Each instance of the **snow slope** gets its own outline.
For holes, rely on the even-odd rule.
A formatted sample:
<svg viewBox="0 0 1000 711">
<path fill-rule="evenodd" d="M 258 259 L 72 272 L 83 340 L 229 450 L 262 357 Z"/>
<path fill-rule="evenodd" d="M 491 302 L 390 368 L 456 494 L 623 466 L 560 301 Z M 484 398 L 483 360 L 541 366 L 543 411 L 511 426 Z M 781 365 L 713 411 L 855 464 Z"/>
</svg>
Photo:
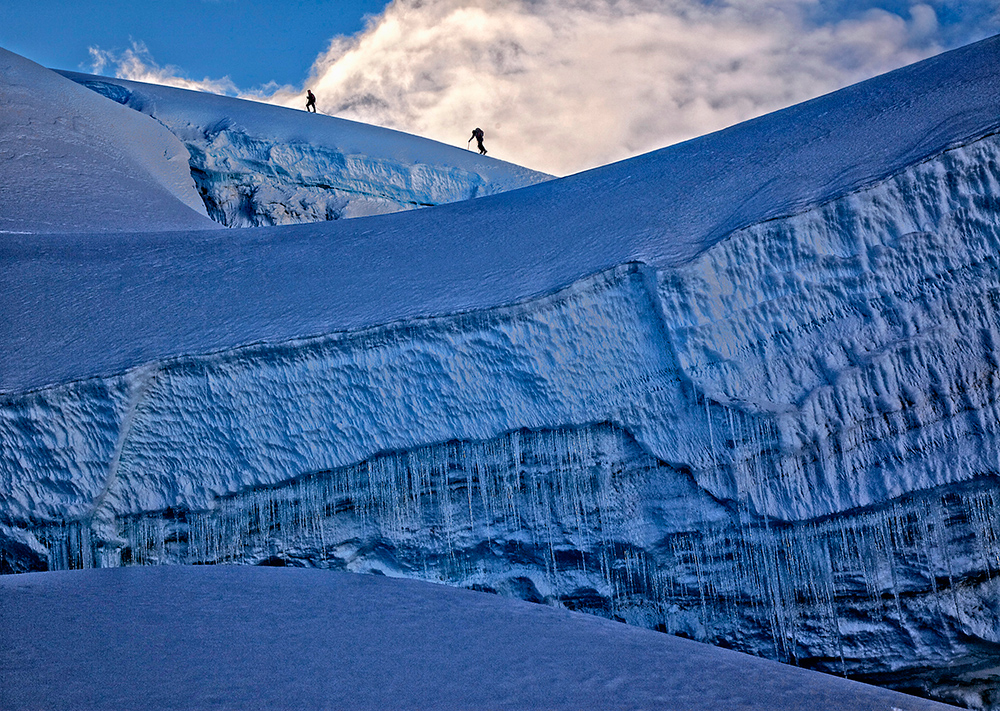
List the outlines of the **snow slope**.
<svg viewBox="0 0 1000 711">
<path fill-rule="evenodd" d="M 485 199 L 381 218 L 222 235 L 108 235 L 95 242 L 90 238 L 12 238 L 4 241 L 4 294 L 15 296 L 3 307 L 23 326 L 23 338 L 5 342 L 0 362 L 0 390 L 7 392 L 122 370 L 141 363 L 246 344 L 366 327 L 398 320 L 493 307 L 555 290 L 591 274 L 634 260 L 666 269 L 683 265 L 738 230 L 795 214 L 874 184 L 942 152 L 992 134 L 1000 124 L 1000 79 L 989 40 L 731 129 L 614 165 Z M 52 269 L 66 276 L 65 288 L 45 289 L 44 306 L 16 296 L 51 278 Z M 109 262 L 92 259 L 95 252 L 105 250 L 117 256 Z M 109 284 L 105 277 L 109 270 L 121 281 Z M 118 299 L 120 289 L 128 290 L 134 298 Z"/>
<path fill-rule="evenodd" d="M 223 708 L 452 709 L 605 709 L 768 710 L 822 708 L 831 711 L 947 709 L 951 707 L 580 614 L 412 581 L 292 569 L 160 567 L 156 568 L 38 574 L 0 578 L 0 607 L 20 612 L 0 619 L 0 706 L 9 711 L 21 709 Z"/>
<path fill-rule="evenodd" d="M 108 102 L 59 75 L 13 53 L 0 49 L 0 101 L 5 108 L 0 117 L 0 232 L 71 232 L 98 231 L 201 230 L 213 227 L 191 178 L 188 152 L 173 135 L 156 122 Z"/>
<path fill-rule="evenodd" d="M 412 135 L 327 116 L 204 93 L 63 71 L 65 76 L 117 102 L 155 118 L 174 133 L 190 151 L 192 173 L 212 218 L 229 226 L 291 224 L 386 213 L 480 197 L 547 180 L 551 176 Z"/>
<path fill-rule="evenodd" d="M 0 334 L 0 564 L 11 571 L 164 562 L 281 562 L 435 580 L 566 606 L 983 707 L 997 704 L 1000 660 L 1000 384 L 995 345 L 1000 337 L 1000 67 L 996 37 L 726 131 L 586 173 L 464 203 L 356 220 L 224 232 L 9 236 L 0 245 L 0 305 L 10 317 Z"/>
</svg>

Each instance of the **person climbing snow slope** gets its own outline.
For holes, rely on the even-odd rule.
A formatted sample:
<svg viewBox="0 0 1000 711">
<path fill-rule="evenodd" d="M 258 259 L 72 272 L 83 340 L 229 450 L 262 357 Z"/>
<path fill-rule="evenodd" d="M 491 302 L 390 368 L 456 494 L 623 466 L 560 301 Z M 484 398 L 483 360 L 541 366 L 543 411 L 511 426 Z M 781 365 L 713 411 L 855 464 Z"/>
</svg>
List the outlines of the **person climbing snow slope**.
<svg viewBox="0 0 1000 711">
<path fill-rule="evenodd" d="M 477 146 L 479 150 L 480 154 L 486 155 L 487 151 L 485 148 L 483 143 L 484 133 L 481 128 L 477 127 L 472 131 L 472 136 L 469 140 L 470 144 L 474 137 L 477 141 Z"/>
</svg>

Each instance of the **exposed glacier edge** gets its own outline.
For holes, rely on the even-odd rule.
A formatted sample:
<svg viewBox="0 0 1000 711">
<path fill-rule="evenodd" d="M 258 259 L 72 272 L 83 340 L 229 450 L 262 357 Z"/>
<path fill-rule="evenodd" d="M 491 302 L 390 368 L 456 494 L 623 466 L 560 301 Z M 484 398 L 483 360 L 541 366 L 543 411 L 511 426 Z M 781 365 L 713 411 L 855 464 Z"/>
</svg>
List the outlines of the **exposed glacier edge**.
<svg viewBox="0 0 1000 711">
<path fill-rule="evenodd" d="M 114 101 L 153 118 L 175 135 L 189 151 L 191 174 L 210 218 L 229 227 L 287 225 L 383 214 L 481 197 L 549 180 L 552 176 L 418 137 L 329 116 L 308 116 L 282 107 L 144 83 L 63 71 L 59 74 Z"/>
<path fill-rule="evenodd" d="M 181 560 L 305 563 L 435 579 L 563 603 L 826 669 L 862 673 L 972 704 L 987 704 L 1000 649 L 1000 515 L 997 347 L 1000 336 L 1000 139 L 994 135 L 929 159 L 868 188 L 794 215 L 741 229 L 682 265 L 664 269 L 631 262 L 591 276 L 557 292 L 514 305 L 147 364 L 122 374 L 1 396 L 0 403 L 0 562 L 9 570 Z"/>
</svg>

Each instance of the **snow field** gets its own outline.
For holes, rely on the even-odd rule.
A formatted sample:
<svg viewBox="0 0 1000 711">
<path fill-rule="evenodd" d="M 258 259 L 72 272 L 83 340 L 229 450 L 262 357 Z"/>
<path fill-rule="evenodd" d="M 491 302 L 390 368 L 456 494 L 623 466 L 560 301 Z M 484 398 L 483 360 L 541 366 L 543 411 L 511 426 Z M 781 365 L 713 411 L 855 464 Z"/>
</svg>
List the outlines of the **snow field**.
<svg viewBox="0 0 1000 711">
<path fill-rule="evenodd" d="M 47 709 L 175 708 L 526 709 L 767 709 L 771 711 L 819 707 L 833 711 L 946 709 L 943 705 L 587 616 L 492 596 L 411 581 L 317 571 L 266 568 L 174 566 L 0 577 L 0 602 L 21 612 L 0 622 L 0 660 L 7 673 L 0 689 L 0 704 L 11 710 L 36 708 L 40 700 Z"/>
</svg>

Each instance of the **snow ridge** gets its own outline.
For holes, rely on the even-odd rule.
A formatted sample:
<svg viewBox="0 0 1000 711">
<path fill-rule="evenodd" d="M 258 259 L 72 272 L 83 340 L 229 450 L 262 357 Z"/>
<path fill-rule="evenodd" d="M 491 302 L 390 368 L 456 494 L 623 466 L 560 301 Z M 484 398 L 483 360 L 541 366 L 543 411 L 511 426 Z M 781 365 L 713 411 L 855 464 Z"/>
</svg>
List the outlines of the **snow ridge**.
<svg viewBox="0 0 1000 711">
<path fill-rule="evenodd" d="M 233 233 L 62 235 L 56 237 L 8 235 L 0 244 L 2 307 L 21 328 L 0 347 L 0 391 L 12 392 L 95 375 L 106 375 L 172 356 L 229 349 L 244 344 L 364 328 L 410 318 L 486 309 L 540 295 L 626 262 L 642 262 L 661 270 L 682 266 L 739 230 L 804 211 L 876 184 L 951 148 L 974 143 L 1000 128 L 1000 65 L 994 61 L 999 41 L 992 39 L 731 129 L 601 169 L 474 200 L 372 218 L 270 228 L 250 228 Z M 323 143 L 326 128 L 281 117 L 336 120 L 239 101 L 242 123 L 257 121 L 282 136 Z M 369 148 L 344 150 L 352 154 L 378 147 L 407 157 L 407 163 L 430 162 L 442 149 L 440 143 L 410 147 L 410 138 L 374 129 L 352 140 Z M 228 110 L 213 104 L 226 97 L 201 97 L 210 104 L 193 124 L 201 127 Z"/>
<path fill-rule="evenodd" d="M 409 150 L 400 152 L 401 134 L 326 116 L 305 116 L 302 112 L 165 87 L 62 71 L 65 76 L 106 97 L 155 118 L 183 141 L 190 154 L 191 172 L 211 218 L 230 227 L 281 225 L 382 214 L 470 199 L 548 180 L 550 176 L 408 135 Z"/>
</svg>

